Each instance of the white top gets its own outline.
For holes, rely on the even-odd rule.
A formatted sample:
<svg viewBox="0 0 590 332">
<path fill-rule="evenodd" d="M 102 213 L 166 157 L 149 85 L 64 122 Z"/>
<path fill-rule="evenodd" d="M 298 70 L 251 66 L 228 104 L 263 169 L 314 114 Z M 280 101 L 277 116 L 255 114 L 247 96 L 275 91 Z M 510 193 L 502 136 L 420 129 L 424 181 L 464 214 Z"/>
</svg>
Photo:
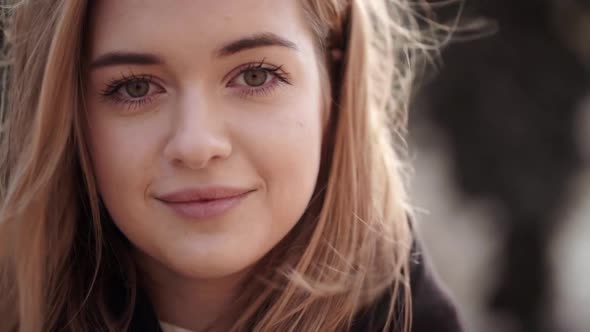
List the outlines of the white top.
<svg viewBox="0 0 590 332">
<path fill-rule="evenodd" d="M 192 331 L 179 327 L 172 325 L 172 324 L 161 321 L 160 320 L 160 325 L 163 332 L 192 332 Z"/>
</svg>

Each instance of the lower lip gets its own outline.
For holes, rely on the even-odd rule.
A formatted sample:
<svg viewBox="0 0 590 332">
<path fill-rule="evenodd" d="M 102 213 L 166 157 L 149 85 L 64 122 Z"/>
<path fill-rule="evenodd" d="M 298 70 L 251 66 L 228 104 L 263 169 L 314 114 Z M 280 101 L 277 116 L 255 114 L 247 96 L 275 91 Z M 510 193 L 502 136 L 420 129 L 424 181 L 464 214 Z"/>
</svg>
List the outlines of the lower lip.
<svg viewBox="0 0 590 332">
<path fill-rule="evenodd" d="M 177 214 L 185 218 L 194 219 L 207 219 L 219 216 L 225 213 L 240 203 L 245 197 L 252 192 L 247 192 L 240 195 L 227 198 L 205 201 L 179 202 L 169 202 L 161 201 L 167 206 L 173 210 Z"/>
</svg>

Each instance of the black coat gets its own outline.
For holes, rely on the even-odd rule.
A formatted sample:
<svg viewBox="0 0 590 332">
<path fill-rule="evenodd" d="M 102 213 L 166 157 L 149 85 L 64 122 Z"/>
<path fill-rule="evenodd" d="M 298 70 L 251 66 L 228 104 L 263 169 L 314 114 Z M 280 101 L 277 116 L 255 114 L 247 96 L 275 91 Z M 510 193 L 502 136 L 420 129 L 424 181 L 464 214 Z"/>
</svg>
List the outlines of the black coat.
<svg viewBox="0 0 590 332">
<path fill-rule="evenodd" d="M 464 332 L 457 309 L 447 292 L 437 278 L 434 272 L 418 242 L 414 242 L 410 264 L 411 268 L 412 314 L 412 332 Z M 349 332 L 382 331 L 388 311 L 391 298 L 389 294 L 385 294 L 369 309 L 360 313 L 353 327 Z M 399 327 L 393 326 L 391 332 L 402 331 Z"/>
<path fill-rule="evenodd" d="M 463 332 L 456 307 L 437 279 L 424 254 L 416 242 L 413 249 L 411 268 L 412 309 L 413 311 L 412 332 Z M 358 314 L 352 328 L 349 332 L 364 332 L 381 331 L 388 312 L 390 300 L 389 294 L 384 294 L 374 305 Z M 158 320 L 146 296 L 139 294 L 130 331 L 135 332 L 161 332 Z M 393 326 L 391 332 L 398 332 L 399 328 Z"/>
</svg>

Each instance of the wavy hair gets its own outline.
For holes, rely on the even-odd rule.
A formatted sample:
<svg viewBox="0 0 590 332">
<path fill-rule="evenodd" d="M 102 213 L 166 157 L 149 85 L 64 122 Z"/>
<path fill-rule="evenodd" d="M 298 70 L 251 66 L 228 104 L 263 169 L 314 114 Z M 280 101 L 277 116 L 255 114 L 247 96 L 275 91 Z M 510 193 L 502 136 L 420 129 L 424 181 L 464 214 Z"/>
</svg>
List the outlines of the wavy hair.
<svg viewBox="0 0 590 332">
<path fill-rule="evenodd" d="M 320 171 L 314 196 L 302 218 L 291 232 L 260 261 L 237 302 L 240 306 L 233 331 L 339 331 L 350 327 L 356 314 L 387 292 L 392 295 L 385 330 L 395 326 L 410 330 L 411 313 L 408 264 L 412 239 L 406 195 L 403 156 L 403 139 L 415 54 L 425 47 L 416 19 L 414 7 L 406 0 L 300 0 L 303 11 L 316 37 L 318 54 L 325 60 L 321 66 L 326 110 L 326 127 Z M 125 241 L 101 206 L 85 138 L 86 119 L 84 109 L 84 41 L 89 1 L 79 0 L 2 0 L 2 21 L 4 50 L 0 120 L 0 301 L 1 331 L 39 332 L 44 331 L 124 331 L 129 328 L 139 287 L 134 266 Z M 114 284 L 120 286 L 124 301 L 120 304 L 109 295 Z"/>
</svg>

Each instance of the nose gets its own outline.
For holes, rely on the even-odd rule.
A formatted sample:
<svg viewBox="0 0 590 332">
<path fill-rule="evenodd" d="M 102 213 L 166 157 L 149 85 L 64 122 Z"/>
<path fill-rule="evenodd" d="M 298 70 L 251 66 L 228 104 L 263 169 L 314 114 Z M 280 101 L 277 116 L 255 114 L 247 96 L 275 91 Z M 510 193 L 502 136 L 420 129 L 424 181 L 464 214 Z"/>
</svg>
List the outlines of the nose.
<svg viewBox="0 0 590 332">
<path fill-rule="evenodd" d="M 214 161 L 226 159 L 231 154 L 232 146 L 230 139 L 226 132 L 223 114 L 213 109 L 212 104 L 207 102 L 206 98 L 194 94 L 184 98 L 180 102 L 177 108 L 174 112 L 174 118 L 169 141 L 164 150 L 165 158 L 177 166 L 193 169 L 201 169 L 205 168 Z"/>
</svg>

